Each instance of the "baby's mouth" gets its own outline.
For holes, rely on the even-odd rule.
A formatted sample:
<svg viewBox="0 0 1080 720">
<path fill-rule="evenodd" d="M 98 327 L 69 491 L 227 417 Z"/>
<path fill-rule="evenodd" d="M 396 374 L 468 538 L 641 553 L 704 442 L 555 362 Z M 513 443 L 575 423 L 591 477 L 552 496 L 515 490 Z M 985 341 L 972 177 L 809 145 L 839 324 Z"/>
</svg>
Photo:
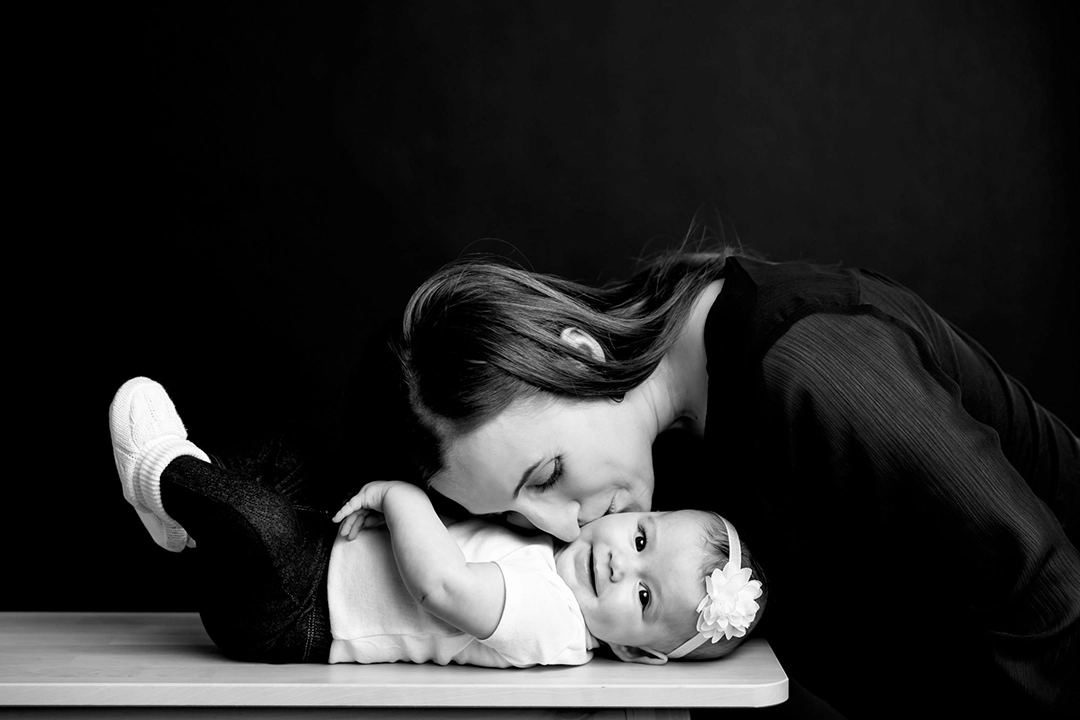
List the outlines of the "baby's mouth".
<svg viewBox="0 0 1080 720">
<path fill-rule="evenodd" d="M 597 593 L 596 585 L 595 558 L 594 549 L 590 547 L 589 570 L 589 574 L 590 582 L 595 596 Z"/>
</svg>

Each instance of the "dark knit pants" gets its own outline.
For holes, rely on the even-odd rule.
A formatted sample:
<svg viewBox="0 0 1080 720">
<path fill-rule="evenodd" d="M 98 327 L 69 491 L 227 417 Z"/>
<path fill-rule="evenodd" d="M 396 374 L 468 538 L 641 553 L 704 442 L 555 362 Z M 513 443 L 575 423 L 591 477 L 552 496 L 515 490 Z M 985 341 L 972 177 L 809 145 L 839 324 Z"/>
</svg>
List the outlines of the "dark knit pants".
<svg viewBox="0 0 1080 720">
<path fill-rule="evenodd" d="M 226 654 L 245 661 L 278 663 L 327 662 L 331 643 L 326 578 L 336 527 L 324 512 L 306 502 L 304 466 L 275 443 L 264 450 L 257 458 L 227 465 L 207 463 L 190 456 L 179 456 L 168 465 L 161 476 L 162 501 L 169 514 L 186 529 L 198 546 L 184 550 L 197 555 L 200 614 L 204 627 L 215 644 Z"/>
</svg>

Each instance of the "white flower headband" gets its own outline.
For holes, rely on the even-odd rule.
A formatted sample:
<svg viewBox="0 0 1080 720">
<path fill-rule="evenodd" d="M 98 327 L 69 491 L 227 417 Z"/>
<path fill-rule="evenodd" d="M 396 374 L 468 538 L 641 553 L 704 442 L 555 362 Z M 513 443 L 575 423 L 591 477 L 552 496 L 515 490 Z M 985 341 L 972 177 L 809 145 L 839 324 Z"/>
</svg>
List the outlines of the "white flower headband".
<svg viewBox="0 0 1080 720">
<path fill-rule="evenodd" d="M 722 518 L 727 531 L 729 540 L 729 558 L 723 569 L 716 568 L 705 578 L 706 594 L 697 608 L 699 615 L 697 623 L 698 634 L 667 655 L 670 660 L 680 658 L 710 640 L 715 643 L 722 637 L 729 639 L 745 635 L 759 608 L 756 600 L 762 593 L 761 581 L 751 579 L 752 572 L 750 568 L 741 568 L 741 546 L 735 529 L 726 519 Z"/>
</svg>

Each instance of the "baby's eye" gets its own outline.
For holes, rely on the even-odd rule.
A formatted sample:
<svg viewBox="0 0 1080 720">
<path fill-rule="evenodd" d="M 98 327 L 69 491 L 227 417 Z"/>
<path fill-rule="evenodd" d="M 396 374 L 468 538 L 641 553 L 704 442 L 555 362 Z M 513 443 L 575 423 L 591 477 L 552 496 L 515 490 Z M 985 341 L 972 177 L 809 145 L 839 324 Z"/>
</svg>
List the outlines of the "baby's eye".
<svg viewBox="0 0 1080 720">
<path fill-rule="evenodd" d="M 642 552 L 647 545 L 647 538 L 643 530 L 635 537 L 635 547 L 638 552 Z"/>
<path fill-rule="evenodd" d="M 640 587 L 638 595 L 639 595 L 639 600 L 641 604 L 643 609 L 648 607 L 650 600 L 650 593 L 648 589 L 644 587 Z"/>
</svg>

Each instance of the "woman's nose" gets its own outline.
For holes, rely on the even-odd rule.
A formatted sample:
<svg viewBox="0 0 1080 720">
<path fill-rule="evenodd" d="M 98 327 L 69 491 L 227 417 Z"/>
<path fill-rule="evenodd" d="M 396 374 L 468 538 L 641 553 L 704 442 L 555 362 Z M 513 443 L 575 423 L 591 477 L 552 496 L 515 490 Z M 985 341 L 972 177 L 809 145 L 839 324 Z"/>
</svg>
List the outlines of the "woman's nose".
<svg viewBox="0 0 1080 720">
<path fill-rule="evenodd" d="M 550 506 L 539 511 L 535 516 L 526 514 L 537 528 L 566 542 L 572 542 L 579 536 L 580 532 L 578 521 L 578 504 L 570 504 L 562 506 Z"/>
</svg>

